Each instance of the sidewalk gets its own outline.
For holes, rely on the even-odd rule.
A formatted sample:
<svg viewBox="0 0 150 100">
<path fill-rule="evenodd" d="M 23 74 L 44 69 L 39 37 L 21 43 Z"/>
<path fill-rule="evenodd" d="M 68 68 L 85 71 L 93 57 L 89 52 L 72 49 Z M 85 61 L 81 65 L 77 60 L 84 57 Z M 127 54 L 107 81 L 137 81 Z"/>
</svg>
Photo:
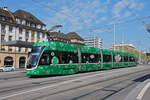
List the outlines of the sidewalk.
<svg viewBox="0 0 150 100">
<path fill-rule="evenodd" d="M 24 68 L 16 68 L 15 71 L 26 71 L 26 69 Z"/>
</svg>

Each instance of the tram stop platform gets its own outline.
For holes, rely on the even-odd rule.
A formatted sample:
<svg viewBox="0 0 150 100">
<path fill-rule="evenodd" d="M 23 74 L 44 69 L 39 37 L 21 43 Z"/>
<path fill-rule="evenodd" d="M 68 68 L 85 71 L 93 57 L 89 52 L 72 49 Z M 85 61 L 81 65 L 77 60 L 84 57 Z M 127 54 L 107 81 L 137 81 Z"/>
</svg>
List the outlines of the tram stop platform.
<svg viewBox="0 0 150 100">
<path fill-rule="evenodd" d="M 124 100 L 150 100 L 150 79 L 147 79 L 147 80 L 143 82 L 136 86 L 137 87 L 133 89 L 127 96 Z"/>
</svg>

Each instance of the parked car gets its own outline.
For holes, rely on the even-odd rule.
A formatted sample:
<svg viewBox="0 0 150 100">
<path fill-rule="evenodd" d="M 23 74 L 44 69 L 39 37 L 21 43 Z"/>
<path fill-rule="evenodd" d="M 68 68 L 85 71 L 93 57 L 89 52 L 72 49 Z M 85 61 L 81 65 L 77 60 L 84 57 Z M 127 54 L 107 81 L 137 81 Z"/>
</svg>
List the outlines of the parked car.
<svg viewBox="0 0 150 100">
<path fill-rule="evenodd" d="M 14 71 L 16 69 L 12 66 L 10 65 L 6 65 L 1 67 L 0 68 L 0 72 L 5 72 L 10 71 Z"/>
</svg>

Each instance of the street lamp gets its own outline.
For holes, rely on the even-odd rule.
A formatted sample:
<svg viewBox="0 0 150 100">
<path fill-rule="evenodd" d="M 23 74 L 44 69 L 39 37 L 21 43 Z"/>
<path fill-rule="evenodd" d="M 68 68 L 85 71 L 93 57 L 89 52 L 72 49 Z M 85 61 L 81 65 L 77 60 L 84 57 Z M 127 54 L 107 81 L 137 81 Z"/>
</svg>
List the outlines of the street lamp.
<svg viewBox="0 0 150 100">
<path fill-rule="evenodd" d="M 64 27 L 61 25 L 56 25 L 52 27 L 46 32 L 49 32 L 61 27 Z"/>
<path fill-rule="evenodd" d="M 62 25 L 56 25 L 52 27 L 47 31 L 46 30 L 47 37 L 48 35 L 48 40 L 50 40 L 50 32 L 58 28 L 63 27 Z"/>
<path fill-rule="evenodd" d="M 147 24 L 147 31 L 150 32 L 150 24 Z"/>
</svg>

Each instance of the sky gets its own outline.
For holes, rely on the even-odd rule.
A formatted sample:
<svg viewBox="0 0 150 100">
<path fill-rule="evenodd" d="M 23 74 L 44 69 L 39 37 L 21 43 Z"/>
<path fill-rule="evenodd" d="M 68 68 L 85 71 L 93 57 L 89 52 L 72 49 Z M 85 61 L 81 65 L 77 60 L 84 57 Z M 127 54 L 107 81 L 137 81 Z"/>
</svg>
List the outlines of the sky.
<svg viewBox="0 0 150 100">
<path fill-rule="evenodd" d="M 132 44 L 138 49 L 140 49 L 144 51 L 150 52 L 150 33 L 147 32 L 146 28 L 146 24 L 150 23 L 150 17 L 146 17 L 150 15 L 150 1 L 148 0 L 0 0 L 0 7 L 7 6 L 9 10 L 13 12 L 19 9 L 21 9 L 31 13 L 39 19 L 46 24 L 47 29 L 50 29 L 52 26 L 57 25 L 63 25 L 63 27 L 59 28 L 60 31 L 64 33 L 75 32 L 79 34 L 83 39 L 89 35 L 104 39 L 103 40 L 103 47 L 106 48 L 110 48 L 111 44 L 113 44 L 114 38 L 113 39 L 114 33 L 114 25 L 115 23 L 116 43 L 117 44 L 123 43 L 128 44 Z"/>
</svg>

